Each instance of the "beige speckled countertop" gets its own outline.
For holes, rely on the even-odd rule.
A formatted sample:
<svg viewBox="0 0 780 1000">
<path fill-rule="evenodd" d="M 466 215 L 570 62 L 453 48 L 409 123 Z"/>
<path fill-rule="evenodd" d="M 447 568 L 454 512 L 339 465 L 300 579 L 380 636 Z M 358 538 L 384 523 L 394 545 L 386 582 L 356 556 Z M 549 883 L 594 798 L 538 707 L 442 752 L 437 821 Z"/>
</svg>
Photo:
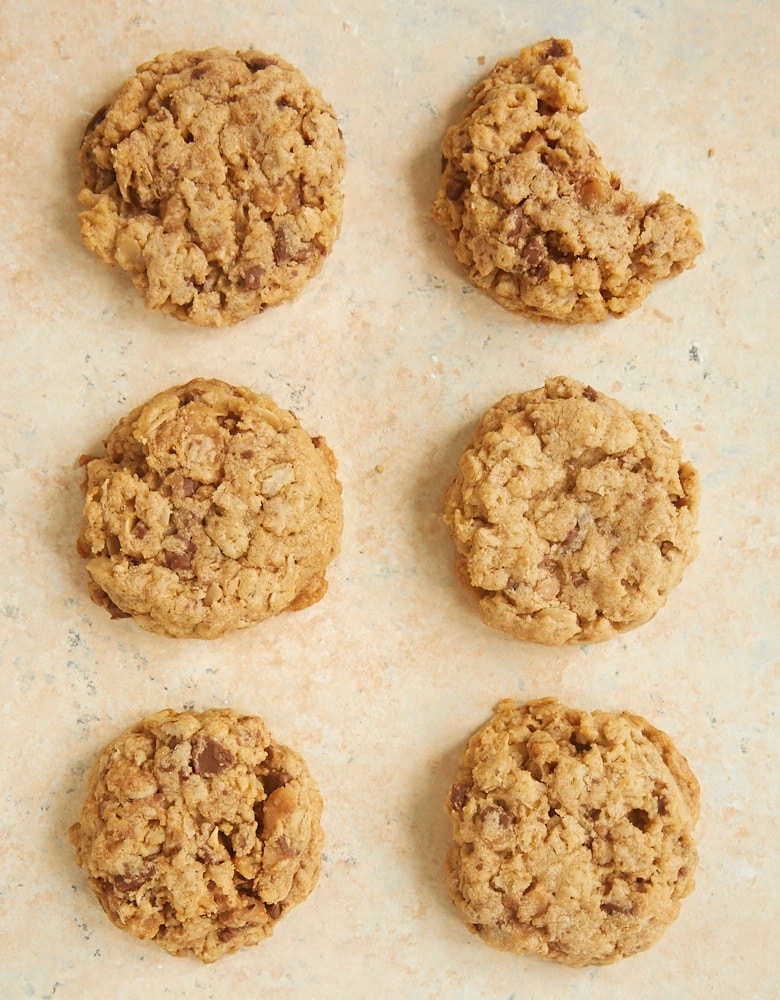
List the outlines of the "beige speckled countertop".
<svg viewBox="0 0 780 1000">
<path fill-rule="evenodd" d="M 2 401 L 0 405 L 0 533 L 5 551 L 0 616 L 3 691 L 0 862 L 0 995 L 10 998 L 424 998 L 621 1000 L 625 997 L 767 999 L 778 995 L 778 829 L 777 373 L 780 33 L 776 4 L 709 2 L 499 2 L 492 0 L 193 2 L 5 0 L 0 9 Z M 343 233 L 324 269 L 297 300 L 223 332 L 199 330 L 147 312 L 124 276 L 105 269 L 81 245 L 77 226 L 78 146 L 86 121 L 139 62 L 161 51 L 215 45 L 276 51 L 299 66 L 337 108 L 349 154 Z M 490 950 L 461 925 L 447 896 L 441 867 L 450 832 L 442 805 L 461 745 L 501 698 L 549 695 L 581 708 L 632 709 L 672 734 L 702 783 L 698 887 L 665 937 L 650 951 L 607 968 L 574 970 Z M 110 617 L 90 602 L 74 545 L 80 522 L 80 454 L 93 450 L 121 415 L 156 391 L 199 373 L 249 385 L 295 411 L 308 431 L 325 435 L 338 456 L 345 506 L 344 546 L 321 604 L 214 642 L 167 640 Z M 559 650 L 530 647 L 487 629 L 455 580 L 439 503 L 477 416 L 504 393 L 535 386 L 554 374 L 568 374 L 664 419 L 702 475 L 701 555 L 653 622 L 606 645 Z M 263 944 L 211 966 L 174 958 L 111 927 L 89 891 L 67 838 L 93 757 L 120 730 L 161 707 L 228 705 L 263 716 L 275 737 L 303 751 L 325 797 L 326 845 L 319 887 Z M 468 285 L 428 213 L 439 173 L 439 140 L 471 85 L 498 59 L 551 34 L 571 37 L 583 68 L 590 108 L 584 122 L 608 164 L 646 198 L 667 189 L 699 213 L 707 248 L 695 269 L 658 287 L 640 311 L 594 328 L 538 326 L 512 316 Z"/>
</svg>

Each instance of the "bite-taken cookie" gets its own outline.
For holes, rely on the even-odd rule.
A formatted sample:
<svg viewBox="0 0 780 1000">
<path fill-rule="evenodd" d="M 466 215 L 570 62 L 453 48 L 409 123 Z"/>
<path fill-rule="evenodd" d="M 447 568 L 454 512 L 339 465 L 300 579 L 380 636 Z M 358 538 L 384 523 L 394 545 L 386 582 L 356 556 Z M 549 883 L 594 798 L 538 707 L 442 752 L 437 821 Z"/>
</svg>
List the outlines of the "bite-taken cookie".
<svg viewBox="0 0 780 1000">
<path fill-rule="evenodd" d="M 200 713 L 164 710 L 140 722 L 105 746 L 89 772 L 85 799 L 77 822 L 69 830 L 78 861 L 107 916 L 117 926 L 144 940 L 152 940 L 176 957 L 191 952 L 207 963 L 268 937 L 279 920 L 310 894 L 318 879 L 323 841 L 321 796 L 300 754 L 272 740 L 261 718 L 215 708 Z"/>
<path fill-rule="evenodd" d="M 704 247 L 695 215 L 664 192 L 651 204 L 624 188 L 618 176 L 607 170 L 579 120 L 587 105 L 581 85 L 580 65 L 568 40 L 551 38 L 523 50 L 517 57 L 500 61 L 486 78 L 469 91 L 467 107 L 444 136 L 441 184 L 433 208 L 434 219 L 446 228 L 448 240 L 473 283 L 487 292 L 508 309 L 532 318 L 586 324 L 626 314 L 642 302 L 656 282 L 692 266 Z"/>
<path fill-rule="evenodd" d="M 340 231 L 343 197 L 340 187 L 345 168 L 345 146 L 333 108 L 296 68 L 278 56 L 252 50 L 238 53 L 213 48 L 160 55 L 140 67 L 88 124 L 79 155 L 82 174 L 80 229 L 85 244 L 105 263 L 126 270 L 148 306 L 201 326 L 226 327 L 297 295 L 309 278 L 319 272 Z"/>
<path fill-rule="evenodd" d="M 521 640 L 552 645 L 589 643 L 606 640 L 649 621 L 664 604 L 698 550 L 695 533 L 699 504 L 699 477 L 693 465 L 681 459 L 681 445 L 668 434 L 658 416 L 631 410 L 587 385 L 565 377 L 555 377 L 538 389 L 509 395 L 485 412 L 461 457 L 458 474 L 444 497 L 444 518 L 457 549 L 456 571 L 463 585 L 477 596 L 483 622 Z"/>
<path fill-rule="evenodd" d="M 495 714 L 467 743 L 446 803 L 454 838 L 446 860 L 447 881 L 454 905 L 468 928 L 493 947 L 520 954 L 534 954 L 569 966 L 605 965 L 651 947 L 679 915 L 681 900 L 692 892 L 698 857 L 693 834 L 699 811 L 699 783 L 669 737 L 644 719 L 628 713 L 588 712 L 568 708 L 551 697 L 522 705 L 502 700 Z"/>
<path fill-rule="evenodd" d="M 108 436 L 103 457 L 83 457 L 86 468 L 84 526 L 76 548 L 87 561 L 91 597 L 117 617 L 131 616 L 144 629 L 175 637 L 216 638 L 232 630 L 247 627 L 286 610 L 299 610 L 320 601 L 327 588 L 326 569 L 339 550 L 342 527 L 342 503 L 335 458 L 323 437 L 310 437 L 292 413 L 277 406 L 270 397 L 214 379 L 197 378 L 159 393 L 124 417 Z"/>
</svg>

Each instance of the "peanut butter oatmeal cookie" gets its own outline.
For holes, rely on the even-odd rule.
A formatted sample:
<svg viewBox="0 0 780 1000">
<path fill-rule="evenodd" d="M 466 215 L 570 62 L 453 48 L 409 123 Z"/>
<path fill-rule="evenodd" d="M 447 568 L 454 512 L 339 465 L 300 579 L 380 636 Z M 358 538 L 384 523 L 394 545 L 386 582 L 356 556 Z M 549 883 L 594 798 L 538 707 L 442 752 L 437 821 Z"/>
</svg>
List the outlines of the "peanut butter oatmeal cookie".
<svg viewBox="0 0 780 1000">
<path fill-rule="evenodd" d="M 681 459 L 681 443 L 671 438 L 657 416 L 628 410 L 618 402 L 570 378 L 547 379 L 543 388 L 509 395 L 487 411 L 462 455 L 458 475 L 444 496 L 444 518 L 458 552 L 456 570 L 464 586 L 476 595 L 484 622 L 521 640 L 556 645 L 603 641 L 647 622 L 660 609 L 698 551 L 695 534 L 699 503 L 699 476 L 693 466 Z"/>
<path fill-rule="evenodd" d="M 161 55 L 141 66 L 89 123 L 80 151 L 82 180 L 80 225 L 83 241 L 105 263 L 126 270 L 148 306 L 201 326 L 225 327 L 297 295 L 309 278 L 319 272 L 340 231 L 343 197 L 339 186 L 345 170 L 345 148 L 334 110 L 296 68 L 277 56 L 250 51 L 233 54 L 220 48 Z"/>
<path fill-rule="evenodd" d="M 86 493 L 83 528 L 77 550 L 87 560 L 91 597 L 117 617 L 130 616 L 144 629 L 176 637 L 216 638 L 233 629 L 244 628 L 285 610 L 298 610 L 321 600 L 327 588 L 325 570 L 339 550 L 342 526 L 341 488 L 335 474 L 336 460 L 323 437 L 310 438 L 291 412 L 278 408 L 270 397 L 212 379 L 196 379 L 158 394 L 123 418 L 107 437 L 105 457 L 86 459 Z"/>
<path fill-rule="evenodd" d="M 688 764 L 667 736 L 638 715 L 575 711 L 548 697 L 522 706 L 502 700 L 495 715 L 468 741 L 446 803 L 454 840 L 446 860 L 446 875 L 454 905 L 468 928 L 493 947 L 512 952 L 533 954 L 571 966 L 604 965 L 651 947 L 679 915 L 681 900 L 692 892 L 698 856 L 692 835 L 699 813 L 699 785 Z"/>
<path fill-rule="evenodd" d="M 110 921 L 143 940 L 152 940 L 176 957 L 192 952 L 206 963 L 269 937 L 278 921 L 310 894 L 318 879 L 323 838 L 320 822 L 323 801 L 301 755 L 273 741 L 261 719 L 221 708 L 200 713 L 163 711 L 145 719 L 110 743 L 100 754 L 89 773 L 86 799 L 69 834 L 89 883 Z"/>
<path fill-rule="evenodd" d="M 644 204 L 637 194 L 624 189 L 619 178 L 605 168 L 578 117 L 588 108 L 581 86 L 580 65 L 568 40 L 549 39 L 521 51 L 518 57 L 499 62 L 488 76 L 470 91 L 467 105 L 459 120 L 448 129 L 443 140 L 443 173 L 432 217 L 446 228 L 448 240 L 472 281 L 509 310 L 534 318 L 576 323 L 597 322 L 610 315 L 619 317 L 640 305 L 655 282 L 691 267 L 704 246 L 694 214 L 663 192 L 654 203 Z"/>
</svg>

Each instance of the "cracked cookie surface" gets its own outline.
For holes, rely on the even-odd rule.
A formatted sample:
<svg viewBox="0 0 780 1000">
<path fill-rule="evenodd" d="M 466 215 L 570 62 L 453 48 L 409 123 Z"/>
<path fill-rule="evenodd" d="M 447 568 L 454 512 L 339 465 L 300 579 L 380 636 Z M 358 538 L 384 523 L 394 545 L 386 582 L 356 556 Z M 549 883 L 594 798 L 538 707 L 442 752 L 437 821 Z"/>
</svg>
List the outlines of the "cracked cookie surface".
<svg viewBox="0 0 780 1000">
<path fill-rule="evenodd" d="M 472 281 L 509 310 L 534 318 L 574 323 L 597 322 L 611 315 L 619 317 L 640 305 L 655 283 L 692 266 L 703 245 L 695 215 L 665 192 L 649 205 L 624 188 L 618 176 L 607 170 L 579 120 L 587 105 L 581 85 L 580 66 L 567 39 L 549 39 L 523 50 L 516 58 L 500 61 L 488 76 L 470 91 L 466 108 L 444 136 L 442 181 L 433 206 L 433 218 L 446 229 L 449 243 Z"/>
<path fill-rule="evenodd" d="M 297 69 L 278 56 L 254 51 L 235 53 L 216 48 L 163 54 L 142 65 L 88 125 L 79 156 L 82 173 L 80 227 L 84 243 L 105 263 L 126 270 L 148 306 L 201 326 L 225 327 L 297 295 L 308 279 L 318 272 L 339 234 L 343 200 L 340 185 L 345 170 L 345 148 L 334 110 Z"/>
<path fill-rule="evenodd" d="M 699 477 L 694 467 L 681 459 L 681 445 L 668 434 L 657 416 L 629 410 L 617 401 L 571 379 L 557 376 L 538 389 L 507 396 L 486 412 L 460 459 L 459 473 L 444 496 L 444 518 L 458 552 L 455 569 L 463 585 L 477 596 L 484 622 L 521 640 L 554 645 L 600 642 L 645 623 L 658 612 L 698 551 L 695 535 L 699 504 Z"/>
<path fill-rule="evenodd" d="M 122 419 L 107 438 L 105 457 L 86 459 L 84 523 L 77 550 L 87 560 L 91 597 L 117 617 L 130 616 L 145 629 L 175 637 L 215 638 L 231 630 L 247 627 L 285 610 L 298 610 L 321 600 L 327 588 L 326 569 L 340 549 L 343 504 L 334 455 L 322 437 L 310 437 L 293 414 L 278 407 L 270 397 L 212 379 L 199 378 L 159 393 Z"/>
<path fill-rule="evenodd" d="M 262 720 L 227 709 L 212 709 L 201 713 L 164 710 L 142 721 L 106 746 L 90 770 L 84 804 L 69 833 L 79 862 L 108 918 L 117 926 L 144 940 L 152 940 L 176 957 L 192 952 L 207 963 L 269 937 L 278 921 L 310 894 L 318 879 L 323 838 L 320 822 L 323 800 L 300 754 L 272 740 Z"/>
<path fill-rule="evenodd" d="M 651 947 L 679 915 L 681 900 L 692 892 L 698 856 L 692 833 L 699 813 L 699 785 L 688 764 L 668 736 L 637 715 L 573 710 L 548 697 L 522 706 L 509 699 L 500 703 L 494 716 L 468 741 L 446 803 L 454 838 L 445 863 L 448 885 L 455 907 L 468 928 L 494 948 L 535 955 L 573 966 L 608 964 Z"/>
</svg>

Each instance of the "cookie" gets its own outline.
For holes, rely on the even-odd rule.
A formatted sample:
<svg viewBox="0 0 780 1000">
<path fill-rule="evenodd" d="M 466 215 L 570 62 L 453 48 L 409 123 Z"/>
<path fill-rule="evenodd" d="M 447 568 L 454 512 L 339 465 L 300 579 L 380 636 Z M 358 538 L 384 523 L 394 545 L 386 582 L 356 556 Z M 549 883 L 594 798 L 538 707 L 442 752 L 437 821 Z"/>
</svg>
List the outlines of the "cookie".
<svg viewBox="0 0 780 1000">
<path fill-rule="evenodd" d="M 694 467 L 681 459 L 681 445 L 668 434 L 657 416 L 628 410 L 616 400 L 567 377 L 549 378 L 542 388 L 506 396 L 484 414 L 460 460 L 459 472 L 444 498 L 444 518 L 458 552 L 455 569 L 464 586 L 476 595 L 484 622 L 521 640 L 552 645 L 587 643 L 605 640 L 643 624 L 657 613 L 698 551 L 695 533 L 699 504 L 699 477 Z"/>
<path fill-rule="evenodd" d="M 212 709 L 201 713 L 164 710 L 140 722 L 106 746 L 90 769 L 85 800 L 78 821 L 69 830 L 78 861 L 107 916 L 117 926 L 144 940 L 152 940 L 176 957 L 192 952 L 206 963 L 269 937 L 278 921 L 310 894 L 318 879 L 323 838 L 320 822 L 323 800 L 300 754 L 272 740 L 262 720 L 227 709 Z"/>
<path fill-rule="evenodd" d="M 442 175 L 432 217 L 446 229 L 448 240 L 472 282 L 513 312 L 537 319 L 574 323 L 596 323 L 611 315 L 619 318 L 640 305 L 656 282 L 692 266 L 704 247 L 695 215 L 664 192 L 651 204 L 624 188 L 618 176 L 607 170 L 579 120 L 587 105 L 582 89 L 579 63 L 568 40 L 549 39 L 523 50 L 516 58 L 500 61 L 486 78 L 469 91 L 467 107 L 443 137 Z"/>
<path fill-rule="evenodd" d="M 520 954 L 533 954 L 571 966 L 608 964 L 651 947 L 679 915 L 681 900 L 692 892 L 698 853 L 692 836 L 699 812 L 699 786 L 687 762 L 667 736 L 644 719 L 628 713 L 586 712 L 568 708 L 548 697 L 525 705 L 502 700 L 494 716 L 468 741 L 446 803 L 454 838 L 446 860 L 447 884 L 456 909 L 468 928 L 493 947 Z"/>
<path fill-rule="evenodd" d="M 80 228 L 84 243 L 105 263 L 127 271 L 148 307 L 204 327 L 226 327 L 297 295 L 309 278 L 319 272 L 340 231 L 343 199 L 340 187 L 345 168 L 345 147 L 334 110 L 296 68 L 278 56 L 252 50 L 233 54 L 221 48 L 161 55 L 142 65 L 88 125 L 79 156 L 82 173 Z"/>
<path fill-rule="evenodd" d="M 198 378 L 160 393 L 124 417 L 108 436 L 104 456 L 81 459 L 86 466 L 84 525 L 76 548 L 87 561 L 91 597 L 117 617 L 130 616 L 144 629 L 175 637 L 215 638 L 232 630 L 247 627 L 286 610 L 298 610 L 321 600 L 327 588 L 326 569 L 339 550 L 342 527 L 342 504 L 335 457 L 323 437 L 310 437 L 293 414 L 276 406 L 270 397 L 214 379 Z"/>
</svg>

